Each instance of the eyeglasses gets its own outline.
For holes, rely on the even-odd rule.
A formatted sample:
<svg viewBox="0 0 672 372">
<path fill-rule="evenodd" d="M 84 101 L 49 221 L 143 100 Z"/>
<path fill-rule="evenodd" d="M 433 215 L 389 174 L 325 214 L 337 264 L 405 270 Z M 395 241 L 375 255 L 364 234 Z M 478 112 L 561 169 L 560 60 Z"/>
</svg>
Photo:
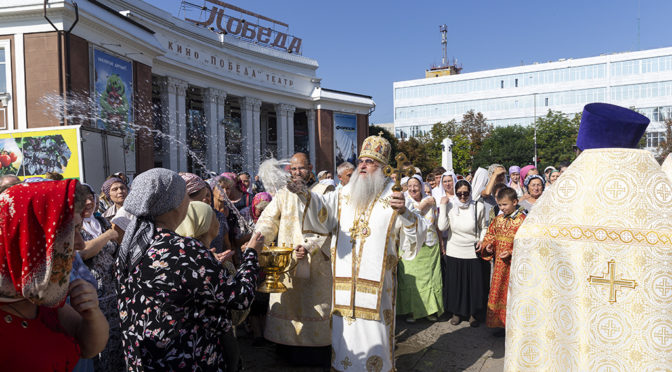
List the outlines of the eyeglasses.
<svg viewBox="0 0 672 372">
<path fill-rule="evenodd" d="M 357 164 L 358 166 L 362 164 L 362 163 L 366 163 L 367 165 L 371 165 L 375 164 L 375 161 L 367 158 L 368 159 L 359 159 L 357 160 Z"/>
<path fill-rule="evenodd" d="M 455 194 L 459 197 L 467 197 L 471 194 L 468 192 L 459 192 Z"/>
</svg>

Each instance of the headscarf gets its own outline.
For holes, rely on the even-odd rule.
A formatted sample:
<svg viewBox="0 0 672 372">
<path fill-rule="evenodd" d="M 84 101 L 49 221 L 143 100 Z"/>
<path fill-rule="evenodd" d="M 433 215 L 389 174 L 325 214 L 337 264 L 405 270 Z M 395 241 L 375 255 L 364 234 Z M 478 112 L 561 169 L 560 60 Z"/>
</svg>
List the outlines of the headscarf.
<svg viewBox="0 0 672 372">
<path fill-rule="evenodd" d="M 531 169 L 535 168 L 535 166 L 533 165 L 526 165 L 528 166 L 524 166 L 520 171 L 520 175 L 522 180 L 526 180 L 527 174 Z"/>
<path fill-rule="evenodd" d="M 244 193 L 246 190 L 245 186 L 235 173 L 231 172 L 226 172 L 219 175 L 222 177 L 232 180 L 239 190 Z"/>
<path fill-rule="evenodd" d="M 414 178 L 420 182 L 421 200 L 425 198 L 426 196 L 424 189 L 424 183 L 423 179 L 420 175 L 416 174 L 410 177 L 413 178 Z M 405 191 L 404 193 L 405 197 L 412 199 L 408 191 Z M 406 184 L 410 179 L 410 178 L 408 180 L 407 178 Z"/>
<path fill-rule="evenodd" d="M 256 193 L 255 195 L 252 202 L 251 209 L 252 218 L 255 223 L 257 222 L 259 217 L 256 216 L 257 205 L 264 201 L 266 202 L 270 202 L 272 201 L 272 197 L 270 193 L 266 192 Z"/>
<path fill-rule="evenodd" d="M 98 196 L 91 185 L 84 183 L 81 184 L 86 187 L 91 193 L 94 197 L 94 213 L 89 217 L 83 219 L 82 225 L 82 229 L 91 235 L 95 238 L 99 236 L 103 233 L 101 224 L 95 216 L 95 211 L 98 205 Z"/>
<path fill-rule="evenodd" d="M 206 203 L 199 201 L 191 201 L 185 218 L 178 227 L 175 232 L 182 236 L 186 237 L 197 238 L 202 236 L 209 231 L 214 215 L 214 210 Z"/>
<path fill-rule="evenodd" d="M 0 302 L 13 302 L 25 298 L 38 305 L 51 307 L 62 306 L 66 297 L 74 252 L 74 203 L 77 180 L 67 180 L 15 185 L 0 195 Z"/>
<path fill-rule="evenodd" d="M 545 187 L 545 183 L 546 183 L 543 177 L 539 175 L 530 175 L 525 179 L 524 184 L 525 188 L 528 189 L 529 183 L 530 183 L 532 179 L 538 179 L 541 181 L 542 187 L 542 191 L 543 191 Z"/>
<path fill-rule="evenodd" d="M 520 169 L 521 170 L 519 166 L 514 165 L 509 167 L 509 176 L 514 173 L 520 173 Z"/>
<path fill-rule="evenodd" d="M 126 187 L 126 183 L 120 178 L 116 177 L 113 177 L 106 180 L 101 187 L 101 190 L 107 199 L 110 200 L 110 191 L 113 184 L 118 182 L 124 184 Z"/>
<path fill-rule="evenodd" d="M 446 192 L 443 186 L 443 179 L 448 176 L 452 177 L 453 183 L 453 193 L 454 191 L 454 187 L 457 181 L 454 172 L 450 171 L 446 171 L 448 172 L 443 173 L 440 179 L 440 181 L 438 185 L 432 190 L 432 195 L 435 199 L 437 205 L 439 205 L 443 197 L 446 196 Z"/>
<path fill-rule="evenodd" d="M 122 273 L 122 277 L 127 277 L 137 265 L 152 242 L 155 231 L 154 218 L 178 207 L 182 202 L 186 194 L 186 183 L 176 172 L 162 168 L 153 168 L 141 174 L 135 178 L 134 185 L 124 202 L 123 208 L 135 217 L 131 219 L 119 250 L 118 263 L 118 270 Z"/>
<path fill-rule="evenodd" d="M 461 202 L 457 196 L 458 195 L 455 195 L 453 203 L 460 209 L 465 209 L 469 207 L 473 202 L 473 200 L 471 192 L 469 194 L 468 200 L 465 203 Z M 472 184 L 465 180 L 460 180 L 459 182 L 461 186 L 468 185 L 470 191 L 473 191 L 473 189 Z M 457 192 L 457 183 L 455 185 L 455 192 Z"/>
<path fill-rule="evenodd" d="M 253 232 L 253 228 L 241 214 L 238 210 L 229 199 L 224 189 L 220 186 L 219 182 L 223 176 L 217 176 L 207 181 L 208 185 L 210 185 L 213 191 L 217 189 L 220 195 L 223 199 L 223 203 L 229 211 L 229 213 L 233 213 L 237 222 L 237 226 L 229 225 L 234 233 L 234 237 L 238 239 Z M 214 192 L 213 194 L 213 208 L 214 206 Z"/>
<path fill-rule="evenodd" d="M 488 173 L 486 169 L 479 167 L 474 174 L 471 185 L 472 185 L 472 200 L 478 200 L 481 196 L 482 191 L 485 189 L 488 183 L 489 179 Z"/>
<path fill-rule="evenodd" d="M 192 173 L 180 172 L 179 174 L 184 180 L 186 184 L 186 191 L 189 196 L 199 191 L 208 186 L 208 184 L 200 177 Z"/>
<path fill-rule="evenodd" d="M 548 178 L 547 182 L 551 182 L 550 181 L 551 176 L 555 173 L 560 173 L 560 171 L 554 168 L 553 171 L 552 169 L 548 176 L 549 180 Z"/>
</svg>

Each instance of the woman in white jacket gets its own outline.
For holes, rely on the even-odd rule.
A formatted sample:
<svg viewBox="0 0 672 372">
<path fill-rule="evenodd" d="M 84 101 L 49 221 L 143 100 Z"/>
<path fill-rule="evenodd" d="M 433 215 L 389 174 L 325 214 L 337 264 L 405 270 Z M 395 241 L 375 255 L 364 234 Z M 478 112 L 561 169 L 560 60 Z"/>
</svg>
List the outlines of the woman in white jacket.
<svg viewBox="0 0 672 372">
<path fill-rule="evenodd" d="M 476 251 L 487 230 L 484 203 L 472 200 L 471 185 L 465 180 L 460 180 L 455 185 L 455 198 L 444 197 L 439 204 L 438 229 L 447 232 L 444 278 L 443 282 L 445 311 L 453 315 L 450 321 L 453 325 L 459 324 L 463 319 L 467 319 L 472 327 L 477 327 L 485 312 L 489 287 L 490 268 L 487 262 L 478 257 Z"/>
</svg>

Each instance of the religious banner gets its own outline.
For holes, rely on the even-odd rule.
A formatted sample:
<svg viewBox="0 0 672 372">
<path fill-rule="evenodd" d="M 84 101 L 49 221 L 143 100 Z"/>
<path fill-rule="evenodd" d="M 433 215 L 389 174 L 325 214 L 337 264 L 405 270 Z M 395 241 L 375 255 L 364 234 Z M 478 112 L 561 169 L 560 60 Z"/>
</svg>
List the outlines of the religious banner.
<svg viewBox="0 0 672 372">
<path fill-rule="evenodd" d="M 48 172 L 54 172 L 62 174 L 64 178 L 73 178 L 80 179 L 82 172 L 79 156 L 80 150 L 80 139 L 79 126 L 71 126 L 62 128 L 0 132 L 0 175 L 14 174 L 21 179 L 36 177 L 42 177 Z"/>
<path fill-rule="evenodd" d="M 357 157 L 357 118 L 355 114 L 334 113 L 334 143 L 335 167 L 346 161 L 355 164 Z"/>
</svg>

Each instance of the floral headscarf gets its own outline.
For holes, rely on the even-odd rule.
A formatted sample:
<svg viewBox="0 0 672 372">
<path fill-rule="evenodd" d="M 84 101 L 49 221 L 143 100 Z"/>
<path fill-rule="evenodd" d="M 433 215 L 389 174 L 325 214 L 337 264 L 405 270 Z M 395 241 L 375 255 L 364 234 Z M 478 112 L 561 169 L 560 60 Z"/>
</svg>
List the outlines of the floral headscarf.
<svg viewBox="0 0 672 372">
<path fill-rule="evenodd" d="M 202 178 L 197 175 L 192 173 L 180 172 L 179 175 L 183 178 L 186 183 L 186 191 L 189 196 L 199 191 L 208 186 L 208 185 Z"/>
<path fill-rule="evenodd" d="M 0 302 L 13 302 L 19 299 L 25 298 L 38 305 L 54 307 L 63 305 L 67 293 L 74 252 L 74 208 L 75 190 L 79 181 L 71 180 L 51 181 L 29 184 L 21 184 L 10 188 L 0 195 Z"/>
<path fill-rule="evenodd" d="M 270 193 L 266 192 L 262 192 L 256 194 L 253 199 L 251 207 L 251 213 L 253 221 L 256 223 L 259 217 L 256 214 L 256 212 L 258 204 L 265 201 L 267 203 L 272 201 L 272 197 Z"/>
<path fill-rule="evenodd" d="M 102 192 L 109 201 L 110 199 L 110 192 L 111 188 L 114 183 L 121 183 L 125 185 L 126 187 L 126 184 L 121 178 L 113 177 L 106 180 L 101 187 Z"/>
</svg>

